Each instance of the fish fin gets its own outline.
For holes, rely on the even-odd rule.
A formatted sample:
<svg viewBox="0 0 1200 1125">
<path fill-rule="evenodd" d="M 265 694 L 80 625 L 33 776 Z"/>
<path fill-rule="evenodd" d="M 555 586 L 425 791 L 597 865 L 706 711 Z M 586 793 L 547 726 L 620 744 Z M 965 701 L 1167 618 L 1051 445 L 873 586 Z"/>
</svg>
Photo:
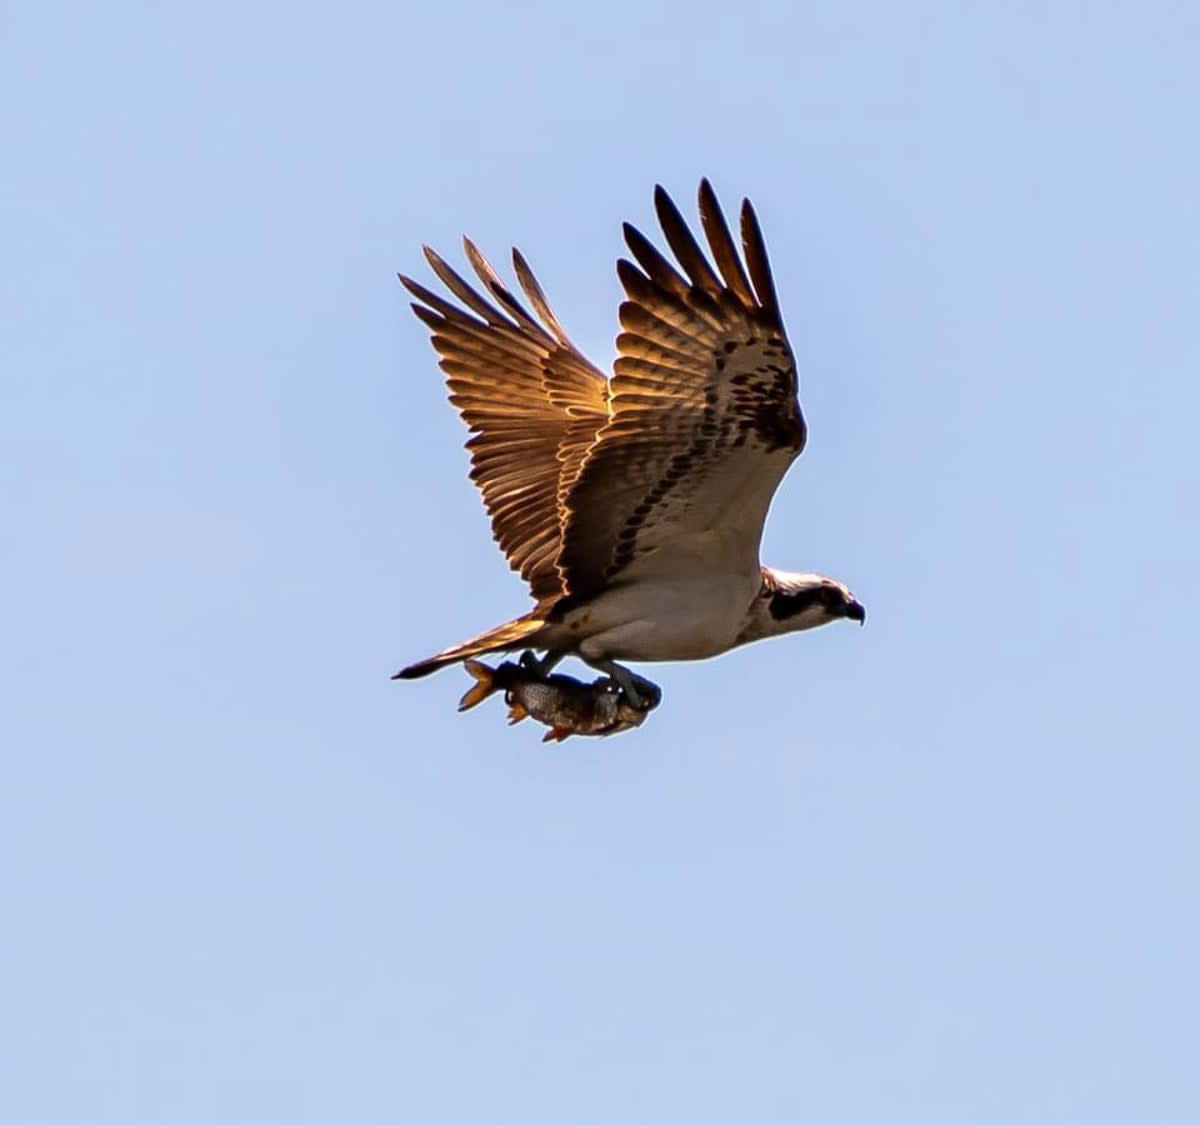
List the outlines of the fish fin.
<svg viewBox="0 0 1200 1125">
<path fill-rule="evenodd" d="M 496 690 L 494 670 L 479 661 L 469 659 L 464 662 L 464 667 L 477 682 L 462 696 L 458 708 L 460 712 L 470 709 L 482 702 Z"/>
<path fill-rule="evenodd" d="M 508 719 L 509 725 L 514 725 L 528 717 L 529 713 L 521 703 L 517 702 L 513 702 L 510 706 L 508 714 Z"/>
<path fill-rule="evenodd" d="M 571 728 L 561 727 L 554 727 L 548 730 L 541 740 L 544 742 L 556 741 L 560 742 L 569 737 L 573 732 Z"/>
</svg>

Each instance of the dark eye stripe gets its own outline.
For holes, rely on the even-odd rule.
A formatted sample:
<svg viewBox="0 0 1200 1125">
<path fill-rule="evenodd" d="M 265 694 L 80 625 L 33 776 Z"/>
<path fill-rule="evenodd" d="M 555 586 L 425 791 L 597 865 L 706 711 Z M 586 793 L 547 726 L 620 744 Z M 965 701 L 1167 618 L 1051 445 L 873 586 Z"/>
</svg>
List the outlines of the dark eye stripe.
<svg viewBox="0 0 1200 1125">
<path fill-rule="evenodd" d="M 822 602 L 823 587 L 816 587 L 796 594 L 776 593 L 771 599 L 769 606 L 769 611 L 774 620 L 785 620 L 798 614 L 813 606 Z"/>
</svg>

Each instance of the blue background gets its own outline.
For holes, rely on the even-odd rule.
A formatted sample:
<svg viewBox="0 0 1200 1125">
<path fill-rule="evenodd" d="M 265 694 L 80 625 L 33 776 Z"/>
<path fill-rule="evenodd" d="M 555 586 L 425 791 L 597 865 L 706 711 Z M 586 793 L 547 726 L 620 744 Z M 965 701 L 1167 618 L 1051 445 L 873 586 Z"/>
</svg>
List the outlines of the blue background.
<svg viewBox="0 0 1200 1125">
<path fill-rule="evenodd" d="M 11 1122 L 731 1122 L 1194 1122 L 1197 1114 L 1197 661 L 1200 92 L 1192 4 L 445 4 L 6 5 L 0 47 L 3 130 L 3 587 L 0 1108 Z M 532 724 L 507 729 L 498 704 L 459 717 L 460 671 L 411 685 L 388 681 L 396 667 L 524 610 L 525 594 L 492 545 L 428 343 L 392 273 L 423 273 L 423 240 L 453 256 L 465 230 L 498 262 L 518 242 L 579 345 L 602 366 L 613 356 L 621 219 L 652 227 L 651 185 L 662 181 L 686 207 L 705 173 L 730 207 L 749 193 L 763 221 L 800 370 L 811 444 L 777 496 L 763 548 L 766 562 L 843 577 L 869 606 L 867 629 L 839 625 L 694 665 L 649 667 L 668 701 L 636 734 L 544 749 Z"/>
</svg>

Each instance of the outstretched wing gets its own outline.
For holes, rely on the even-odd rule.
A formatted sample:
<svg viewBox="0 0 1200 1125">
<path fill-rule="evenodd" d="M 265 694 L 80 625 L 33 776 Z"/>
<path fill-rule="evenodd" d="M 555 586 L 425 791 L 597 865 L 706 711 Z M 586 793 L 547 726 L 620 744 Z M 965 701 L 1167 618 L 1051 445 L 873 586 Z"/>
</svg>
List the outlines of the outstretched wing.
<svg viewBox="0 0 1200 1125">
<path fill-rule="evenodd" d="M 770 499 L 788 467 L 804 446 L 806 430 L 798 402 L 794 359 L 786 340 L 762 236 L 752 207 L 744 200 L 740 217 L 744 265 L 709 182 L 702 180 L 699 196 L 701 222 L 717 268 L 709 263 L 671 199 L 660 186 L 655 192 L 656 209 L 667 240 L 686 277 L 680 274 L 638 230 L 626 224 L 625 238 L 639 266 L 621 259 L 617 269 L 627 295 L 619 313 L 622 327 L 611 385 L 610 418 L 586 456 L 569 496 L 560 567 L 570 594 L 588 598 L 626 569 L 678 578 L 722 566 L 757 573 L 759 543 Z"/>
<path fill-rule="evenodd" d="M 553 600 L 564 592 L 559 562 L 566 492 L 595 436 L 608 417 L 608 380 L 571 344 L 523 257 L 514 249 L 513 262 L 520 285 L 536 313 L 536 318 L 516 299 L 472 243 L 464 239 L 467 259 L 495 304 L 486 299 L 427 246 L 424 253 L 435 274 L 465 308 L 446 300 L 401 274 L 400 280 L 417 300 L 411 308 L 428 327 L 448 383 L 450 400 L 474 435 L 467 443 L 472 463 L 471 478 L 481 490 L 496 539 L 514 569 L 527 580 L 536 601 Z"/>
</svg>

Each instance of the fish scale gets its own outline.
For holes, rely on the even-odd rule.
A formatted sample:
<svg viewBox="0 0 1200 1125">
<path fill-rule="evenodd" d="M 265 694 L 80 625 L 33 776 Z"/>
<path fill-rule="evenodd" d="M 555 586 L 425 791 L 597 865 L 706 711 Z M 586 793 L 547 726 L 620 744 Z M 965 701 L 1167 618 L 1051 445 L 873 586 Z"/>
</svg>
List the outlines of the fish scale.
<svg viewBox="0 0 1200 1125">
<path fill-rule="evenodd" d="M 502 691 L 509 708 L 509 724 L 531 717 L 550 728 L 542 741 L 560 741 L 572 735 L 601 737 L 631 729 L 641 724 L 651 708 L 635 708 L 622 689 L 610 678 L 602 677 L 589 684 L 563 674 L 544 675 L 532 664 L 507 662 L 493 668 L 477 660 L 466 660 L 465 667 L 476 682 L 463 696 L 459 706 L 460 711 L 474 707 L 496 692 Z"/>
</svg>

